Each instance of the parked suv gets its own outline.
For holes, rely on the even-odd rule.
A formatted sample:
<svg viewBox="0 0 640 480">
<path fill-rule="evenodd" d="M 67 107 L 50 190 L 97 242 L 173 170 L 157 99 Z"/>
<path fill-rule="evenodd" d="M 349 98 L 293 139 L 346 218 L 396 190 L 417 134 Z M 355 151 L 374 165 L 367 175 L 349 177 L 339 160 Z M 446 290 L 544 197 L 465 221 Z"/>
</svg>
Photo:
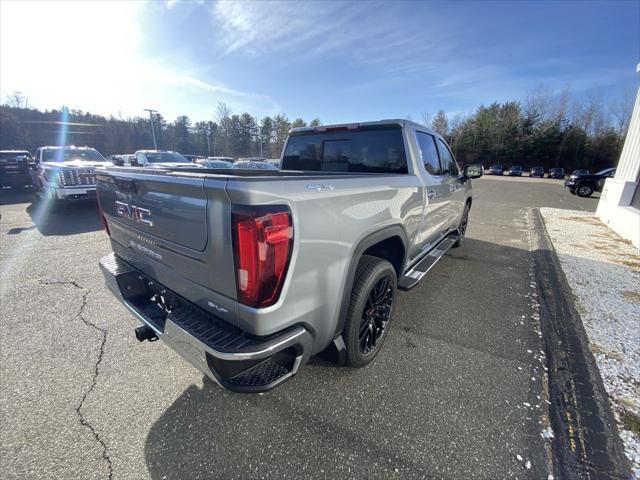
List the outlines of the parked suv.
<svg viewBox="0 0 640 480">
<path fill-rule="evenodd" d="M 268 391 L 291 377 L 311 356 L 326 350 L 339 362 L 360 368 L 373 360 L 380 351 L 391 324 L 397 289 L 410 289 L 424 277 L 448 249 L 463 242 L 472 203 L 471 179 L 482 175 L 481 166 L 468 166 L 461 173 L 445 140 L 433 130 L 403 119 L 355 124 L 294 128 L 284 146 L 280 170 L 208 170 L 195 171 L 109 168 L 98 176 L 98 199 L 113 253 L 99 261 L 108 287 L 143 323 L 135 332 L 139 340 L 161 339 L 197 368 L 224 387 L 236 391 Z"/>
<path fill-rule="evenodd" d="M 33 182 L 36 187 L 36 195 L 42 199 L 47 199 L 54 204 L 62 201 L 95 198 L 96 186 L 96 168 L 111 165 L 96 149 L 90 147 L 62 146 L 45 146 L 37 149 L 35 153 L 33 176 Z"/>
<path fill-rule="evenodd" d="M 549 171 L 548 176 L 549 178 L 558 179 L 564 179 L 565 175 L 564 169 L 562 168 L 551 168 Z"/>
<path fill-rule="evenodd" d="M 531 168 L 530 173 L 530 177 L 536 177 L 543 178 L 544 176 L 544 168 L 541 166 L 535 166 Z"/>
<path fill-rule="evenodd" d="M 573 174 L 564 182 L 564 187 L 569 189 L 571 193 L 583 197 L 589 197 L 596 191 L 601 192 L 604 186 L 606 179 L 615 176 L 616 168 L 608 168 L 593 174 Z"/>
<path fill-rule="evenodd" d="M 499 164 L 494 164 L 496 165 L 492 165 L 489 169 L 489 174 L 492 175 L 498 175 L 502 176 L 504 171 L 504 167 L 503 166 Z"/>
<path fill-rule="evenodd" d="M 27 151 L 23 150 L 0 150 L 0 187 L 22 187 L 32 185 L 32 179 L 30 171 L 33 161 L 31 154 Z"/>
<path fill-rule="evenodd" d="M 523 168 L 520 166 L 511 166 L 508 172 L 508 175 L 511 176 L 522 176 Z"/>
</svg>

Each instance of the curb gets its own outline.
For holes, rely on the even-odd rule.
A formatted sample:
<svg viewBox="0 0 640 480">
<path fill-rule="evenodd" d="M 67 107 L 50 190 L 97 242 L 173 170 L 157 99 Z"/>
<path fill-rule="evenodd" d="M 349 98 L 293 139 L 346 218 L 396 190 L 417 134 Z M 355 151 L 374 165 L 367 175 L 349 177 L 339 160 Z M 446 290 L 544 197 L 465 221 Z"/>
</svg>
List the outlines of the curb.
<svg viewBox="0 0 640 480">
<path fill-rule="evenodd" d="M 553 442 L 553 457 L 554 475 L 559 479 L 621 480 L 630 478 L 630 469 L 601 377 L 595 360 L 588 347 L 589 342 L 580 317 L 575 307 L 573 295 L 547 232 L 540 212 L 538 208 L 530 210 L 531 228 L 535 278 L 539 296 L 542 334 L 547 361 L 549 389 L 549 416 L 555 435 Z"/>
</svg>

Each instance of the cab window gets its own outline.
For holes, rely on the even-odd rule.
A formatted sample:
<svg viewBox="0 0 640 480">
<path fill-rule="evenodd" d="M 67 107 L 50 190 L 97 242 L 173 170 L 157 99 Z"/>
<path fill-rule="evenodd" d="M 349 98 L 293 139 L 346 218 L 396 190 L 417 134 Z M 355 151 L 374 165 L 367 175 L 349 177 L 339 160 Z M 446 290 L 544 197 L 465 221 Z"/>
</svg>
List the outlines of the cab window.
<svg viewBox="0 0 640 480">
<path fill-rule="evenodd" d="M 447 145 L 440 139 L 437 139 L 438 147 L 443 168 L 445 174 L 450 176 L 454 176 L 456 177 L 460 175 L 460 172 L 457 164 Z"/>
<path fill-rule="evenodd" d="M 442 175 L 442 169 L 439 160 L 435 142 L 435 138 L 431 135 L 420 131 L 416 131 L 416 138 L 419 148 L 421 157 L 425 170 L 431 175 L 436 175 L 434 176 Z"/>
</svg>

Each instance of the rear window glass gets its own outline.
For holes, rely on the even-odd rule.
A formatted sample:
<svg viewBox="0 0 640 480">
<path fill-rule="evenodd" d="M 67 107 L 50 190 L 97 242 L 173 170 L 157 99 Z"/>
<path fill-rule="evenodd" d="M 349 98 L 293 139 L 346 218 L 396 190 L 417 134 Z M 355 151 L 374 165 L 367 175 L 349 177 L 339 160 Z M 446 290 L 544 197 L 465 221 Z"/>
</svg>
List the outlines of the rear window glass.
<svg viewBox="0 0 640 480">
<path fill-rule="evenodd" d="M 282 161 L 282 170 L 324 171 L 333 172 L 397 173 L 407 173 L 407 163 L 405 154 L 402 129 L 384 129 L 330 132 L 326 132 L 291 136 L 287 144 Z"/>
</svg>

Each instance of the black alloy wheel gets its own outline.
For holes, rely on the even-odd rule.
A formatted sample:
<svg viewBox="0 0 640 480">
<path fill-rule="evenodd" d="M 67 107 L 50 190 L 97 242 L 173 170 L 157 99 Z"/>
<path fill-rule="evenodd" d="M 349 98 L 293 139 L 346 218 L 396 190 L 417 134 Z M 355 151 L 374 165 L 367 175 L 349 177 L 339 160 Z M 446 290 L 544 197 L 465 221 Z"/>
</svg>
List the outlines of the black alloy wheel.
<svg viewBox="0 0 640 480">
<path fill-rule="evenodd" d="M 363 255 L 359 262 L 354 278 L 345 325 L 342 332 L 342 336 L 346 347 L 346 363 L 353 367 L 363 367 L 371 362 L 379 353 L 388 333 L 393 311 L 393 305 L 397 283 L 397 272 L 389 261 L 384 259 L 367 255 Z"/>
<path fill-rule="evenodd" d="M 393 286 L 391 280 L 386 276 L 380 278 L 371 290 L 364 308 L 361 319 L 358 341 L 360 352 L 366 355 L 375 349 L 386 332 L 386 328 L 391 314 L 393 299 Z"/>
</svg>

